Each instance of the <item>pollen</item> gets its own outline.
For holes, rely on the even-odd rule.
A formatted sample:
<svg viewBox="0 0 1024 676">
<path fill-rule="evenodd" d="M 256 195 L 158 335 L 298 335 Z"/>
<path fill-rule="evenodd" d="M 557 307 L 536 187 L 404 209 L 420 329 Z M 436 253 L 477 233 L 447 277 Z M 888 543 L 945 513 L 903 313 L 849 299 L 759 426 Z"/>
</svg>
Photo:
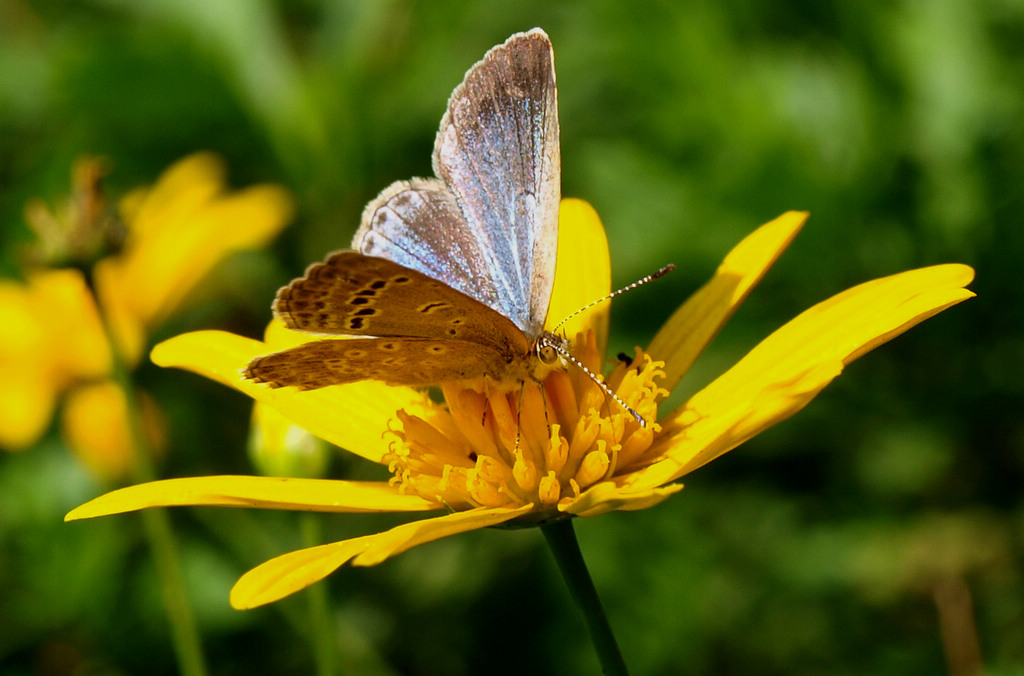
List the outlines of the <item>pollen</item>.
<svg viewBox="0 0 1024 676">
<path fill-rule="evenodd" d="M 622 402 L 645 418 L 644 427 L 621 404 L 610 397 L 580 368 L 552 371 L 541 383 L 531 380 L 514 387 L 482 380 L 450 382 L 441 386 L 445 401 L 416 416 L 400 410 L 389 431 L 390 449 L 386 459 L 393 474 L 392 481 L 401 491 L 442 503 L 455 511 L 478 507 L 515 507 L 531 504 L 536 508 L 527 521 L 558 517 L 561 508 L 593 486 L 643 464 L 661 428 L 656 422 L 658 402 L 669 393 L 658 385 L 663 365 L 637 349 L 635 359 L 618 362 L 605 382 Z M 602 373 L 602 359 L 592 332 L 578 335 L 572 353 L 591 373 Z"/>
</svg>

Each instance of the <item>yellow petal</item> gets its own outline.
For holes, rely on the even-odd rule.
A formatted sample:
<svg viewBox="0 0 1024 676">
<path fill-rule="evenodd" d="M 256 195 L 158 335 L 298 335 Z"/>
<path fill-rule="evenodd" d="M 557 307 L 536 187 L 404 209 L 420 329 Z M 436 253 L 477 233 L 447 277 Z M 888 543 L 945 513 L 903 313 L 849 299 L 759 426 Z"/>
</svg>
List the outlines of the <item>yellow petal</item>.
<svg viewBox="0 0 1024 676">
<path fill-rule="evenodd" d="M 30 274 L 25 283 L 8 280 L 0 281 L 0 370 L 3 386 L 0 390 L 0 445 L 9 449 L 23 449 L 35 443 L 48 427 L 58 393 L 77 381 L 104 376 L 110 369 L 110 353 L 94 301 L 80 272 L 72 269 L 46 271 Z"/>
<path fill-rule="evenodd" d="M 37 313 L 35 300 L 26 285 L 8 280 L 0 280 L 0 356 L 0 371 L 3 375 L 3 385 L 0 389 L 0 445 L 9 450 L 22 450 L 34 444 L 42 436 L 49 422 L 60 383 L 52 372 L 54 359 L 46 347 L 46 329 Z"/>
<path fill-rule="evenodd" d="M 166 172 L 151 191 L 129 199 L 124 210 L 129 232 L 123 254 L 100 261 L 94 272 L 98 293 L 111 320 L 119 346 L 129 361 L 134 361 L 141 351 L 146 330 L 162 321 L 173 312 L 217 263 L 234 251 L 263 246 L 287 223 L 293 210 L 291 198 L 283 188 L 268 185 L 258 186 L 224 195 L 223 166 L 213 155 L 199 154 L 181 161 Z"/>
<path fill-rule="evenodd" d="M 152 186 L 135 190 L 128 194 L 119 206 L 122 217 L 132 225 L 127 235 L 127 239 L 145 238 L 151 229 L 159 229 L 164 221 L 183 221 L 188 215 L 215 197 L 223 188 L 227 170 L 222 160 L 212 153 L 200 152 L 182 158 L 166 169 Z"/>
<path fill-rule="evenodd" d="M 664 458 L 644 468 L 617 478 L 614 483 L 626 491 L 637 491 L 667 484 L 716 458 L 773 425 L 796 413 L 806 405 L 842 371 L 841 362 L 831 362 L 813 367 L 794 375 L 787 381 L 768 385 L 749 400 L 737 401 L 732 407 L 724 401 L 717 410 L 705 412 L 694 408 L 689 404 L 676 412 L 663 423 L 663 436 L 654 452 L 661 452 Z"/>
<path fill-rule="evenodd" d="M 606 296 L 611 290 L 610 259 L 607 240 L 603 226 L 596 212 L 590 204 L 582 200 L 569 198 L 561 201 L 559 216 L 559 237 L 557 263 L 554 287 L 545 328 L 552 329 L 560 322 L 589 304 Z M 577 315 L 560 327 L 559 332 L 571 338 L 587 328 L 593 328 L 597 334 L 599 350 L 604 353 L 607 338 L 610 303 L 603 302 Z"/>
<path fill-rule="evenodd" d="M 626 476 L 620 485 L 636 488 L 659 485 L 690 472 L 800 410 L 851 361 L 929 317 L 974 295 L 963 287 L 973 279 L 973 269 L 953 263 L 915 270 L 861 284 L 809 309 L 768 337 L 743 359 L 662 422 L 665 460 Z"/>
<path fill-rule="evenodd" d="M 74 509 L 65 516 L 65 521 L 97 517 L 155 507 L 180 506 L 218 506 L 348 513 L 393 511 L 397 512 L 422 511 L 442 508 L 440 504 L 428 502 L 417 496 L 401 494 L 386 482 L 364 482 L 226 475 L 171 479 L 129 486 L 103 495 Z"/>
<path fill-rule="evenodd" d="M 273 602 L 319 581 L 350 560 L 355 558 L 354 565 L 373 565 L 415 546 L 455 534 L 502 523 L 532 509 L 532 504 L 518 509 L 503 508 L 472 510 L 404 524 L 385 532 L 291 552 L 273 559 L 249 571 L 236 583 L 231 593 L 231 603 L 235 608 L 246 609 Z"/>
<path fill-rule="evenodd" d="M 577 498 L 564 507 L 562 511 L 582 517 L 598 516 L 614 510 L 623 510 L 627 511 L 644 509 L 654 506 L 682 489 L 682 484 L 653 488 L 647 488 L 635 491 L 627 491 L 610 482 L 602 482 L 585 491 Z"/>
<path fill-rule="evenodd" d="M 401 553 L 416 546 L 455 534 L 492 526 L 511 520 L 530 511 L 535 507 L 531 503 L 517 508 L 508 507 L 485 509 L 474 509 L 450 514 L 432 519 L 417 521 L 401 525 L 374 536 L 369 546 L 353 561 L 353 565 L 364 566 L 377 565 L 390 557 Z"/>
<path fill-rule="evenodd" d="M 8 360 L 2 359 L 0 363 L 3 372 L 4 383 L 0 390 L 0 447 L 6 450 L 15 451 L 25 450 L 35 444 L 46 431 L 55 407 L 56 391 L 52 383 L 39 377 L 41 369 L 31 362 L 19 361 L 17 366 L 10 366 L 3 364 Z M 0 344 L 0 355 L 4 349 Z"/>
<path fill-rule="evenodd" d="M 660 386 L 672 390 L 696 359 L 792 240 L 808 218 L 807 212 L 788 212 L 764 225 L 747 237 L 729 253 L 710 281 L 693 295 L 675 312 L 654 337 L 647 351 L 655 360 L 664 360 L 666 377 Z"/>
<path fill-rule="evenodd" d="M 123 273 L 119 265 L 110 258 L 98 262 L 93 269 L 93 278 L 95 282 L 97 294 L 103 309 L 107 325 L 110 329 L 111 341 L 121 358 L 128 364 L 132 365 L 136 364 L 145 347 L 146 339 L 146 330 L 144 318 L 133 306 L 132 292 L 126 287 L 129 276 Z"/>
<path fill-rule="evenodd" d="M 133 465 L 134 456 L 124 391 L 112 381 L 74 388 L 67 397 L 62 410 L 62 431 L 65 439 L 92 474 L 104 481 L 115 481 L 128 475 Z"/>
<path fill-rule="evenodd" d="M 270 321 L 264 333 L 264 341 L 269 351 L 280 351 L 315 340 L 322 340 L 324 336 L 290 329 L 280 320 L 275 318 Z"/>
<path fill-rule="evenodd" d="M 365 536 L 291 552 L 272 559 L 247 572 L 236 583 L 229 594 L 232 607 L 241 610 L 250 609 L 282 599 L 323 579 L 364 550 L 373 536 Z"/>
<path fill-rule="evenodd" d="M 422 414 L 428 402 L 424 394 L 410 388 L 388 386 L 375 381 L 366 381 L 303 392 L 291 387 L 275 389 L 243 379 L 240 372 L 252 358 L 272 351 L 262 342 L 221 331 L 201 331 L 180 335 L 158 344 L 152 351 L 151 358 L 157 365 L 187 369 L 234 388 L 275 409 L 298 426 L 323 439 L 365 458 L 379 462 L 389 447 L 384 435 L 389 421 L 399 409 Z"/>
<path fill-rule="evenodd" d="M 45 348 L 56 360 L 56 367 L 63 375 L 62 387 L 75 380 L 100 377 L 108 373 L 111 367 L 111 357 L 109 345 L 95 301 L 81 272 L 73 269 L 44 271 L 29 278 L 35 308 L 46 331 Z"/>
<path fill-rule="evenodd" d="M 136 460 L 136 449 L 130 426 L 125 390 L 113 381 L 102 381 L 72 388 L 65 401 L 62 413 L 62 431 L 65 439 L 75 454 L 94 476 L 106 482 L 123 481 L 129 476 Z M 155 401 L 139 392 L 141 412 L 149 449 L 158 454 L 163 450 L 166 438 L 166 425 Z"/>
<path fill-rule="evenodd" d="M 174 310 L 217 263 L 236 251 L 264 246 L 290 219 L 292 211 L 291 197 L 284 189 L 274 186 L 256 186 L 217 199 L 189 217 L 187 223 L 173 222 L 160 223 L 162 227 L 131 253 L 135 269 L 144 269 L 142 279 L 151 282 L 146 297 L 138 296 L 137 306 L 149 324 L 158 323 Z"/>
</svg>

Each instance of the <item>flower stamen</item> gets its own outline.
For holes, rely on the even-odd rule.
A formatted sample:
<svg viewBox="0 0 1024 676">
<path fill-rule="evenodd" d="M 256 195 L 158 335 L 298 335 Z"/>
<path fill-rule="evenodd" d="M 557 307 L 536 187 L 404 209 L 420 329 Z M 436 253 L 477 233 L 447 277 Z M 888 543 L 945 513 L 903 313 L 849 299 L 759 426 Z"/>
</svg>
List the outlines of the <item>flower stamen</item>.
<svg viewBox="0 0 1024 676">
<path fill-rule="evenodd" d="M 639 352 L 630 366 L 618 364 L 606 382 L 587 377 L 581 369 L 554 370 L 539 382 L 528 380 L 515 389 L 495 387 L 482 380 L 447 383 L 441 387 L 447 405 L 435 405 L 419 416 L 399 411 L 392 432 L 395 439 L 386 459 L 400 489 L 458 509 L 536 504 L 540 519 L 558 515 L 559 509 L 596 484 L 613 479 L 626 465 L 634 464 L 649 450 L 660 428 L 657 424 L 642 424 L 633 413 L 653 422 L 657 416 L 657 400 L 667 393 L 652 381 L 662 375 L 660 364 Z M 573 359 L 593 375 L 600 371 L 601 359 L 593 332 L 578 335 Z M 604 392 L 605 387 L 621 405 L 611 402 Z"/>
</svg>

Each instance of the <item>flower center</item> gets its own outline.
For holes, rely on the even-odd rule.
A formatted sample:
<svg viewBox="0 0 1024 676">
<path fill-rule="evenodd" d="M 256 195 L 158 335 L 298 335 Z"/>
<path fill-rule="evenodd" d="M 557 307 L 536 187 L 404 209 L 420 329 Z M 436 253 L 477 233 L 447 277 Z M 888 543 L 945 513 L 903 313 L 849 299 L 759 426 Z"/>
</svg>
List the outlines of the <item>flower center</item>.
<svg viewBox="0 0 1024 676">
<path fill-rule="evenodd" d="M 421 417 L 398 410 L 390 451 L 385 458 L 400 489 L 447 505 L 453 510 L 533 504 L 543 519 L 556 515 L 560 504 L 566 504 L 597 483 L 644 462 L 646 454 L 660 429 L 657 420 L 657 401 L 668 394 L 654 382 L 663 375 L 660 364 L 638 350 L 635 360 L 619 363 L 607 379 L 610 389 L 648 422 L 645 428 L 604 392 L 583 370 L 570 365 L 566 371 L 556 370 L 539 382 L 530 381 L 505 391 L 480 380 L 442 384 L 446 405 L 437 405 Z M 593 332 L 578 335 L 574 356 L 594 373 L 601 373 L 601 360 Z"/>
</svg>

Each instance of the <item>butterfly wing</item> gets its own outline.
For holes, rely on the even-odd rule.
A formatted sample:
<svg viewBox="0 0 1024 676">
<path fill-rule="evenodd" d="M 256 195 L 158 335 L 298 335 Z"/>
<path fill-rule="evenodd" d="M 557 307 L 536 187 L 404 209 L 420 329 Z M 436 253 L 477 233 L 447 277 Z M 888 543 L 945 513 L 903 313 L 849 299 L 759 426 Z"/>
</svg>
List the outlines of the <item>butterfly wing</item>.
<svg viewBox="0 0 1024 676">
<path fill-rule="evenodd" d="M 368 205 L 363 215 L 363 225 L 355 237 L 353 248 L 367 255 L 382 257 L 446 283 L 498 312 L 502 311 L 499 288 L 491 274 L 491 259 L 471 236 L 464 216 L 451 191 L 439 179 L 415 179 L 393 183 Z"/>
<path fill-rule="evenodd" d="M 244 372 L 246 378 L 276 387 L 287 386 L 310 389 L 374 378 L 390 384 L 421 386 L 488 375 L 501 382 L 510 370 L 518 368 L 530 353 L 530 341 L 511 321 L 478 301 L 429 276 L 386 259 L 363 255 L 352 250 L 334 253 L 324 262 L 309 266 L 305 276 L 280 289 L 274 303 L 274 314 L 291 329 L 327 335 L 357 336 L 312 342 L 251 360 Z"/>
<path fill-rule="evenodd" d="M 542 332 L 552 287 L 556 254 L 560 172 L 556 93 L 551 44 L 543 30 L 514 35 L 472 67 L 450 99 L 435 142 L 433 165 L 438 178 L 395 183 L 368 205 L 350 251 L 338 252 L 280 291 L 274 305 L 275 314 L 291 328 L 309 332 L 357 337 L 314 342 L 253 360 L 245 376 L 274 386 L 293 385 L 307 389 L 371 378 L 395 384 L 424 385 L 488 374 L 500 382 L 520 376 L 529 359 L 531 344 Z"/>
<path fill-rule="evenodd" d="M 486 375 L 498 376 L 504 363 L 500 354 L 491 347 L 463 340 L 436 340 L 417 338 L 375 338 L 371 339 L 329 339 L 312 342 L 251 360 L 244 372 L 245 378 L 274 387 L 292 386 L 306 390 L 373 379 L 393 385 L 428 386 L 447 381 L 476 378 Z"/>
<path fill-rule="evenodd" d="M 502 354 L 521 355 L 529 351 L 529 341 L 509 320 L 484 305 L 436 279 L 386 259 L 368 256 L 352 251 L 342 251 L 331 255 L 325 262 L 309 266 L 305 276 L 280 289 L 274 303 L 274 314 L 290 328 L 312 333 L 333 335 L 466 341 L 476 343 Z"/>
<path fill-rule="evenodd" d="M 385 257 L 437 278 L 483 303 L 508 318 L 532 340 L 542 332 L 554 276 L 560 184 L 560 164 L 555 79 L 551 44 L 545 32 L 537 29 L 510 37 L 473 66 L 451 96 L 436 139 L 433 160 L 435 174 L 441 179 L 393 184 L 368 206 L 352 246 L 363 253 Z"/>
</svg>

